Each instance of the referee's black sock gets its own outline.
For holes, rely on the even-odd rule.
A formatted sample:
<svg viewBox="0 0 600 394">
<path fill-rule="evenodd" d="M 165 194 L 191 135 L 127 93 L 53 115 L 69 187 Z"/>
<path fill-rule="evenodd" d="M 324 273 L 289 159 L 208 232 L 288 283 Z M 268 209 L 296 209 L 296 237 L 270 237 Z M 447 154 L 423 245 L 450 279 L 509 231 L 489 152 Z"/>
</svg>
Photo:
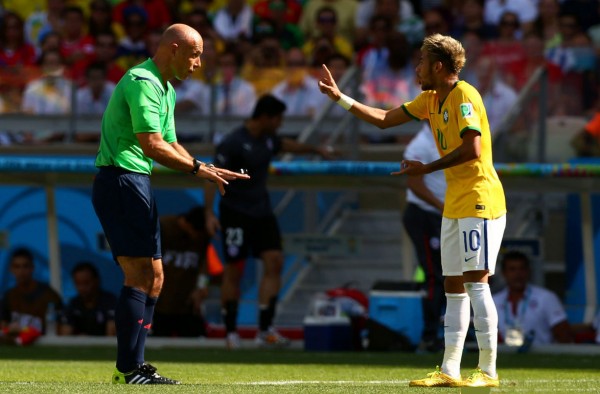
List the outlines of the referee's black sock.
<svg viewBox="0 0 600 394">
<path fill-rule="evenodd" d="M 121 291 L 115 313 L 115 321 L 117 336 L 117 359 L 116 366 L 119 371 L 126 373 L 132 371 L 137 367 L 136 356 L 136 347 L 143 321 L 147 298 L 147 294 L 133 287 L 124 286 Z"/>
<path fill-rule="evenodd" d="M 231 301 L 226 301 L 223 307 L 222 312 L 223 319 L 227 333 L 236 332 L 237 330 L 238 300 L 229 300 Z"/>
<path fill-rule="evenodd" d="M 261 305 L 260 304 L 259 321 L 259 327 L 260 331 L 266 331 L 272 326 L 275 314 L 276 307 L 277 303 L 277 296 L 273 296 L 275 297 L 270 298 L 267 306 Z"/>
<path fill-rule="evenodd" d="M 138 339 L 136 346 L 136 362 L 138 365 L 144 363 L 145 361 L 144 355 L 146 338 L 151 328 L 156 302 L 157 304 L 158 297 L 153 297 L 147 296 L 147 298 L 144 311 L 142 327 L 139 334 Z"/>
</svg>

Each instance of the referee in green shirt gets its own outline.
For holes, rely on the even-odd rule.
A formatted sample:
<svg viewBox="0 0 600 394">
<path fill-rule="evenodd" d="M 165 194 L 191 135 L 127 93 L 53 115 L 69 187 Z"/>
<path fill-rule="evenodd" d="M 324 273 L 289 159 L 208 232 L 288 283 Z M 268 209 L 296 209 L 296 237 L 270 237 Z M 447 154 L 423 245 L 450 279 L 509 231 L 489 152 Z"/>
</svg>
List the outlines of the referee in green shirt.
<svg viewBox="0 0 600 394">
<path fill-rule="evenodd" d="M 118 348 L 116 366 L 111 382 L 123 384 L 176 384 L 180 382 L 160 376 L 154 367 L 144 361 L 145 340 L 151 325 L 154 309 L 163 282 L 163 272 L 159 220 L 155 201 L 150 183 L 153 161 L 175 170 L 179 170 L 215 182 L 223 195 L 227 181 L 248 176 L 212 166 L 196 160 L 177 142 L 174 123 L 175 91 L 168 81 L 174 78 L 184 80 L 202 65 L 200 57 L 203 51 L 203 41 L 199 33 L 187 25 L 175 24 L 165 30 L 154 57 L 128 70 L 116 87 L 103 116 L 100 145 L 95 164 L 100 169 L 93 183 L 92 202 L 112 251 L 113 257 L 124 273 L 124 284 L 117 305 L 115 318 Z"/>
</svg>

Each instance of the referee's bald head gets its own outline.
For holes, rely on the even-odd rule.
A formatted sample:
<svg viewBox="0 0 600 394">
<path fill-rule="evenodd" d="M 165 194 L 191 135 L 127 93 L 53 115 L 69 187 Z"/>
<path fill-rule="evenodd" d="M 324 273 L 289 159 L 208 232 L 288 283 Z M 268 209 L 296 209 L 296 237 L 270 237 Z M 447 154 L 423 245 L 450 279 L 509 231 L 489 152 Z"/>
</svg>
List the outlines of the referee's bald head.
<svg viewBox="0 0 600 394">
<path fill-rule="evenodd" d="M 164 31 L 160 41 L 159 45 L 169 45 L 173 43 L 179 44 L 186 43 L 194 43 L 202 40 L 200 34 L 193 28 L 189 26 L 184 24 L 178 23 L 170 26 Z"/>
</svg>

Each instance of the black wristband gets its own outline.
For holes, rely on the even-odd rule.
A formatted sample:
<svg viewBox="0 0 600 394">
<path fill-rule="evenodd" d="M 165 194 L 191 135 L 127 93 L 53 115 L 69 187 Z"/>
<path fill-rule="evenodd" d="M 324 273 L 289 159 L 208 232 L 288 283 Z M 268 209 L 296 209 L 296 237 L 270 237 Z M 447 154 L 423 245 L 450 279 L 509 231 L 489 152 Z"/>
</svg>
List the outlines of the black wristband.
<svg viewBox="0 0 600 394">
<path fill-rule="evenodd" d="M 198 172 L 202 164 L 200 161 L 194 158 L 193 161 L 193 168 L 191 172 L 191 174 L 196 175 Z"/>
</svg>

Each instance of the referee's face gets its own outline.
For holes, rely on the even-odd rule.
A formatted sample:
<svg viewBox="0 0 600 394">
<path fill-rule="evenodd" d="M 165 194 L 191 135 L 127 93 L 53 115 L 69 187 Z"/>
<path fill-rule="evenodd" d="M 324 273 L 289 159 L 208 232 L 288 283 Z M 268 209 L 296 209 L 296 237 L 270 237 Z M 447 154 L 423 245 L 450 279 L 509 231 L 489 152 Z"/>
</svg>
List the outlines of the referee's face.
<svg viewBox="0 0 600 394">
<path fill-rule="evenodd" d="M 203 51 L 203 43 L 201 37 L 200 39 L 183 42 L 177 49 L 174 56 L 174 65 L 175 77 L 179 80 L 186 80 L 195 70 L 201 66 L 201 61 L 200 57 Z"/>
</svg>

